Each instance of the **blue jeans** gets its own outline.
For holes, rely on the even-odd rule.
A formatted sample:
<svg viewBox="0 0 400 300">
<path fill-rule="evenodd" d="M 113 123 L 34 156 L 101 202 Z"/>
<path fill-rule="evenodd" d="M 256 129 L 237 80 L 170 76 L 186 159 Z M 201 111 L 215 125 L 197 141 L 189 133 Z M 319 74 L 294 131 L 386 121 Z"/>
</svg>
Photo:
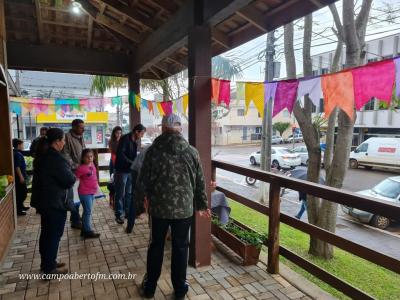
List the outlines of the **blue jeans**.
<svg viewBox="0 0 400 300">
<path fill-rule="evenodd" d="M 127 215 L 129 201 L 131 201 L 132 187 L 132 180 L 131 173 L 122 173 L 117 171 L 114 175 L 115 189 L 116 189 L 115 198 L 115 213 L 116 219 Z"/>
<path fill-rule="evenodd" d="M 127 232 L 131 232 L 133 228 L 135 223 L 136 213 L 136 205 L 134 197 L 134 193 L 132 192 L 132 197 L 131 198 L 129 202 L 128 200 L 128 217 L 127 228 Z M 132 174 L 132 191 L 133 191 L 134 190 L 138 174 L 137 172 L 133 171 Z"/>
<path fill-rule="evenodd" d="M 307 200 L 303 200 L 302 198 L 301 202 L 301 206 L 300 210 L 296 216 L 296 218 L 301 219 L 301 218 L 303 214 L 307 209 Z"/>
<path fill-rule="evenodd" d="M 74 203 L 75 209 L 74 211 L 71 211 L 70 220 L 71 224 L 80 224 L 81 222 L 81 218 L 79 213 L 80 203 L 79 201 L 78 203 Z"/>
<path fill-rule="evenodd" d="M 59 210 L 51 209 L 41 211 L 41 231 L 39 241 L 39 250 L 41 258 L 41 268 L 44 273 L 48 273 L 52 271 L 56 268 L 56 261 L 59 245 L 60 240 L 64 232 L 64 227 L 66 222 L 67 214 L 67 210 Z"/>
<path fill-rule="evenodd" d="M 84 232 L 88 232 L 92 231 L 91 223 L 92 215 L 92 210 L 94 199 L 94 195 L 83 195 L 79 194 L 79 197 L 83 208 L 82 221 L 82 229 Z"/>
<path fill-rule="evenodd" d="M 157 282 L 161 273 L 164 254 L 164 247 L 166 235 L 169 227 L 171 228 L 172 247 L 171 266 L 171 279 L 175 292 L 175 296 L 182 297 L 188 292 L 188 285 L 186 281 L 187 266 L 188 262 L 189 242 L 189 232 L 192 221 L 192 217 L 184 219 L 162 219 L 151 217 L 151 236 L 150 243 L 147 254 L 147 272 L 144 278 L 144 288 L 146 293 L 152 293 L 156 290 Z"/>
</svg>

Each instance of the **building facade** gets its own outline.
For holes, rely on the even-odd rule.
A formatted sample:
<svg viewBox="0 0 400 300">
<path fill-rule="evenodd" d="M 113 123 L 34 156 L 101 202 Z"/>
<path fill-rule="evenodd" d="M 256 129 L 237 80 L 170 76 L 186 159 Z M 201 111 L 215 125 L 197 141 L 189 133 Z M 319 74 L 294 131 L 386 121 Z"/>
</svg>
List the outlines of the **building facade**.
<svg viewBox="0 0 400 300">
<path fill-rule="evenodd" d="M 400 111 L 395 106 L 393 110 L 387 108 L 376 99 L 373 99 L 363 107 L 362 110 L 357 112 L 357 117 L 354 128 L 353 145 L 357 145 L 364 141 L 370 137 L 400 137 Z M 400 55 L 400 33 L 366 42 L 366 53 L 364 63 L 373 62 L 398 56 Z M 334 52 L 335 51 L 331 51 L 312 56 L 313 70 L 313 75 L 320 75 L 328 73 L 331 68 Z M 345 62 L 345 48 L 341 59 L 341 66 L 343 69 Z M 323 107 L 321 104 L 317 111 L 323 112 Z"/>
</svg>

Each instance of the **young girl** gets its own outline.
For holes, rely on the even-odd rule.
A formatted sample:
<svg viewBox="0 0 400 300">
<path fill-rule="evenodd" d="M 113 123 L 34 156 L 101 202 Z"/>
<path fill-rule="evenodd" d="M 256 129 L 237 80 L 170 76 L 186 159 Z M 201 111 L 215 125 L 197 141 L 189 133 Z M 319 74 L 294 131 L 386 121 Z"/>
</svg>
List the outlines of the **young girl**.
<svg viewBox="0 0 400 300">
<path fill-rule="evenodd" d="M 85 238 L 97 238 L 101 235 L 93 231 L 91 226 L 92 210 L 94 200 L 94 196 L 98 189 L 98 183 L 97 174 L 95 166 L 93 162 L 94 157 L 92 149 L 84 149 L 82 152 L 82 156 L 81 165 L 77 168 L 76 172 L 76 176 L 80 181 L 78 190 L 80 201 L 83 207 L 82 224 L 82 228 L 81 235 Z"/>
</svg>

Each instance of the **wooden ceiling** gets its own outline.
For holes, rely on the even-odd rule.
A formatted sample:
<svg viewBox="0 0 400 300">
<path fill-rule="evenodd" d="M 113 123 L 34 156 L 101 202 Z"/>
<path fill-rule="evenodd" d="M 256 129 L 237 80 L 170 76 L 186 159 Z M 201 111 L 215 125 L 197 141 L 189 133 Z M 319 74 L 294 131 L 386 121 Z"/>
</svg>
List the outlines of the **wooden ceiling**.
<svg viewBox="0 0 400 300">
<path fill-rule="evenodd" d="M 121 75 L 125 76 L 133 70 L 139 71 L 142 78 L 150 78 L 159 79 L 167 77 L 186 68 L 188 55 L 187 40 L 188 31 L 195 23 L 193 12 L 196 0 L 75 0 L 81 7 L 81 13 L 77 14 L 72 11 L 73 3 L 69 0 L 6 0 L 5 4 L 8 59 L 10 68 L 98 74 Z M 212 47 L 213 55 L 217 55 L 242 44 L 267 32 L 334 2 L 336 0 L 204 0 L 204 16 L 212 29 Z"/>
</svg>

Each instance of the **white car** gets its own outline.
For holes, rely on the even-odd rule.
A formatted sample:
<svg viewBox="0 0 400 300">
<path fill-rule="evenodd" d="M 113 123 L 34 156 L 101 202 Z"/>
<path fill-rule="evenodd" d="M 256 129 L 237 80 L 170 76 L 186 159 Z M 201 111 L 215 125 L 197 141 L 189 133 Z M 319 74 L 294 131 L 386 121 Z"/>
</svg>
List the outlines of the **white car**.
<svg viewBox="0 0 400 300">
<path fill-rule="evenodd" d="M 295 134 L 294 137 L 294 142 L 296 143 L 303 142 L 303 135 L 301 134 Z M 291 135 L 286 139 L 286 143 L 293 143 L 293 135 Z"/>
<path fill-rule="evenodd" d="M 141 139 L 141 144 L 144 146 L 149 146 L 153 143 L 152 142 L 150 138 L 145 138 L 145 137 Z"/>
<path fill-rule="evenodd" d="M 274 144 L 282 144 L 283 142 L 283 140 L 281 136 L 274 135 L 273 137 L 272 135 L 271 143 Z"/>
<path fill-rule="evenodd" d="M 358 194 L 376 198 L 396 203 L 400 203 L 400 176 L 396 176 L 394 177 L 390 177 L 385 179 L 371 189 L 357 192 Z M 343 212 L 357 219 L 363 223 L 369 223 L 374 226 L 383 229 L 387 228 L 390 224 L 391 220 L 383 216 L 375 215 L 369 212 L 364 211 L 354 208 L 346 206 L 342 206 Z M 400 216 L 396 221 L 400 221 Z"/>
<path fill-rule="evenodd" d="M 291 151 L 286 148 L 282 147 L 275 147 L 271 149 L 271 166 L 274 168 L 291 168 L 302 165 L 301 164 L 301 159 L 299 155 L 297 154 L 292 153 Z M 260 164 L 261 156 L 261 152 L 262 151 L 252 152 L 249 158 L 250 159 L 250 163 L 254 165 L 259 164 Z"/>
<path fill-rule="evenodd" d="M 308 151 L 306 146 L 298 146 L 300 147 L 296 147 L 291 151 L 294 153 L 299 155 L 301 159 L 301 163 L 304 165 L 308 165 L 308 157 L 309 159 Z"/>
</svg>

